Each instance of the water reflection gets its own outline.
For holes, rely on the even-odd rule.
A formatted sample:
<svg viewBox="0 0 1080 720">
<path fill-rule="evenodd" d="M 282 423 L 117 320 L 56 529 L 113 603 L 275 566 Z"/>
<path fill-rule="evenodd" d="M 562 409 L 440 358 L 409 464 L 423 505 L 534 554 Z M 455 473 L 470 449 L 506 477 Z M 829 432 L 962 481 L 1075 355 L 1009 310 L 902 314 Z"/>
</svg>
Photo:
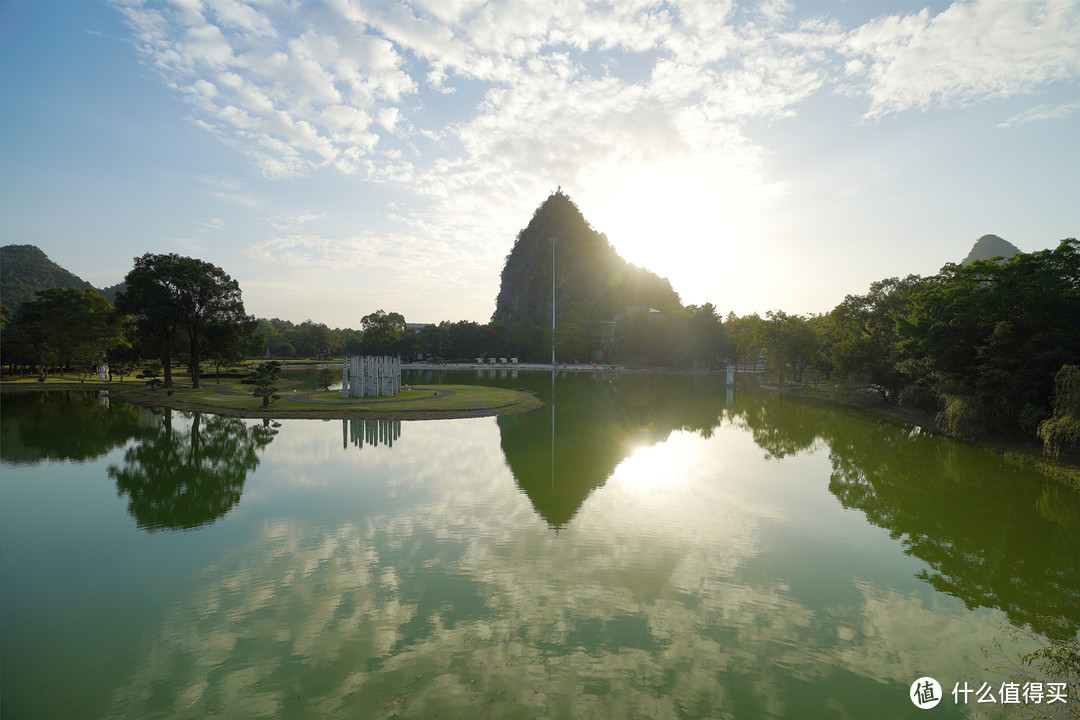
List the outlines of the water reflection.
<svg viewBox="0 0 1080 720">
<path fill-rule="evenodd" d="M 161 414 L 163 421 L 153 435 L 144 438 L 124 453 L 124 466 L 109 465 L 108 476 L 115 480 L 118 494 L 128 497 L 128 511 L 136 520 L 138 527 L 150 531 L 161 529 L 189 529 L 208 524 L 223 516 L 239 501 L 247 474 L 259 464 L 258 452 L 267 446 L 278 432 L 279 423 L 267 420 L 252 425 L 241 419 L 198 413 L 181 413 L 165 410 Z"/>
<path fill-rule="evenodd" d="M 47 665 L 57 656 L 128 656 L 124 671 L 89 681 L 107 695 L 107 706 L 52 717 L 178 718 L 539 717 L 567 718 L 846 717 L 918 716 L 906 695 L 912 679 L 929 673 L 947 685 L 968 678 L 980 646 L 997 634 L 1002 620 L 1038 623 L 1041 613 L 1078 621 L 1077 495 L 1023 468 L 998 467 L 997 458 L 969 447 L 775 394 L 736 393 L 732 401 L 713 379 L 576 376 L 556 384 L 554 434 L 549 409 L 516 417 L 394 424 L 336 423 L 295 420 L 263 424 L 193 414 L 161 413 L 109 472 L 142 529 L 187 528 L 213 521 L 235 507 L 242 489 L 258 499 L 203 533 L 135 533 L 123 511 L 124 541 L 84 535 L 87 580 L 77 587 L 68 557 L 30 556 L 34 544 L 4 534 L 5 570 L 5 681 L 19 657 Z M 42 631 L 18 635 L 7 594 L 23 592 L 46 564 L 58 579 L 54 591 L 42 583 L 33 608 L 72 618 L 80 628 L 113 616 L 84 607 L 86 594 L 110 608 L 117 597 L 138 595 L 159 604 L 139 621 L 121 618 L 133 639 L 122 647 L 63 637 L 42 648 Z M 24 671 L 33 682 L 8 682 L 22 708 L 41 706 L 33 691 L 55 682 L 53 667 Z M 146 591 L 165 575 L 181 577 L 159 595 Z M 29 494 L 43 475 L 13 473 Z M 62 497 L 50 498 L 49 517 L 64 517 Z M 961 710 L 941 704 L 937 717 L 958 717 Z M 48 472 L 72 470 L 57 462 Z"/>
<path fill-rule="evenodd" d="M 600 374 L 569 374 L 559 379 L 556 391 L 537 384 L 530 388 L 542 393 L 550 407 L 522 415 L 498 417 L 502 450 L 520 488 L 528 495 L 536 510 L 554 529 L 566 526 L 593 490 L 602 486 L 618 464 L 639 448 L 664 441 L 674 430 L 694 430 L 706 438 L 721 423 L 725 393 L 721 382 L 711 377 L 640 376 L 629 378 Z"/>
<path fill-rule="evenodd" d="M 348 449 L 349 444 L 362 449 L 365 445 L 372 446 L 384 445 L 391 448 L 401 435 L 401 420 L 365 419 L 342 419 L 342 436 L 343 448 Z"/>
<path fill-rule="evenodd" d="M 777 395 L 743 397 L 731 411 L 733 419 L 747 429 L 770 458 L 783 458 L 821 446 L 827 448 L 832 468 L 828 488 L 844 507 L 860 509 L 869 521 L 886 529 L 903 543 L 905 552 L 926 562 L 929 568 L 918 575 L 935 588 L 962 599 L 968 607 L 992 607 L 1004 610 L 1015 625 L 1029 624 L 1041 633 L 1056 634 L 1075 632 L 1080 625 L 1080 494 L 1053 480 L 1022 467 L 1005 464 L 997 455 L 890 423 L 869 421 L 862 414 Z M 1050 618 L 1060 618 L 1068 624 L 1064 632 Z"/>
<path fill-rule="evenodd" d="M 115 693 L 109 717 L 434 717 L 674 718 L 739 717 L 873 717 L 902 704 L 910 679 L 930 670 L 960 672 L 971 638 L 989 637 L 996 629 L 996 618 L 972 613 L 946 596 L 927 598 L 870 580 L 849 577 L 850 597 L 845 603 L 806 601 L 794 596 L 783 573 L 762 575 L 747 562 L 771 551 L 762 530 L 782 515 L 781 505 L 751 498 L 752 482 L 737 488 L 720 485 L 710 464 L 693 458 L 714 450 L 745 456 L 745 448 L 680 432 L 659 450 L 680 471 L 661 508 L 642 490 L 632 462 L 619 467 L 558 537 L 542 524 L 521 522 L 513 492 L 493 490 L 485 478 L 463 474 L 452 487 L 438 481 L 396 504 L 330 526 L 300 518 L 270 518 L 246 545 L 208 566 L 187 599 L 175 605 L 146 648 L 147 660 Z M 483 516 L 469 513 L 483 497 Z"/>
<path fill-rule="evenodd" d="M 1048 617 L 1062 618 L 1073 631 L 1080 626 L 1080 494 L 1024 467 L 1004 466 L 997 456 L 945 439 L 912 432 L 910 428 L 868 419 L 863 413 L 745 386 L 729 401 L 719 377 L 568 375 L 559 378 L 552 407 L 528 414 L 498 418 L 503 453 L 518 485 L 550 527 L 561 529 L 571 522 L 591 493 L 604 485 L 618 465 L 639 448 L 665 441 L 674 430 L 691 430 L 707 438 L 724 422 L 748 432 L 767 460 L 781 461 L 821 450 L 827 451 L 832 468 L 827 487 L 845 508 L 861 509 L 868 519 L 901 540 L 907 553 L 928 563 L 918 576 L 937 589 L 961 598 L 968 606 L 1000 608 L 1017 624 L 1029 624 L 1045 634 L 1063 633 Z M 526 383 L 549 402 L 553 398 L 542 374 L 524 374 L 515 382 Z M 652 472 L 661 477 L 672 469 L 654 465 Z M 424 382 L 437 382 L 442 374 L 425 376 Z"/>
<path fill-rule="evenodd" d="M 93 459 L 123 445 L 131 439 L 148 435 L 159 421 L 160 414 L 153 409 L 120 403 L 109 405 L 107 394 L 89 391 L 47 392 L 26 391 L 3 393 L 3 411 L 0 415 L 0 459 L 13 464 L 35 464 L 47 459 L 83 462 Z"/>
</svg>

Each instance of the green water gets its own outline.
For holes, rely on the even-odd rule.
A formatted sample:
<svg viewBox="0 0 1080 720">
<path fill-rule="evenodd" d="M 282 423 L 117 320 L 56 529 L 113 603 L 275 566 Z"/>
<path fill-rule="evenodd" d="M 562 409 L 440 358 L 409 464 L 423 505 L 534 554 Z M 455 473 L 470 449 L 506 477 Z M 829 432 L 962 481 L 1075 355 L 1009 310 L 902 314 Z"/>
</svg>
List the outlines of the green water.
<svg viewBox="0 0 1080 720">
<path fill-rule="evenodd" d="M 983 670 L 982 649 L 1015 625 L 1059 634 L 1047 616 L 1080 628 L 1080 496 L 1051 480 L 970 447 L 839 410 L 747 388 L 729 395 L 717 377 L 518 374 L 490 370 L 485 375 L 406 372 L 406 383 L 479 382 L 534 389 L 548 406 L 513 417 L 415 422 L 248 421 L 130 406 L 88 393 L 4 393 L 0 407 L 0 715 L 7 718 L 831 718 L 964 717 L 979 708 L 954 702 L 954 684 L 1003 680 Z M 934 710 L 922 711 L 909 700 L 911 682 L 925 675 L 939 680 L 946 698 Z"/>
</svg>

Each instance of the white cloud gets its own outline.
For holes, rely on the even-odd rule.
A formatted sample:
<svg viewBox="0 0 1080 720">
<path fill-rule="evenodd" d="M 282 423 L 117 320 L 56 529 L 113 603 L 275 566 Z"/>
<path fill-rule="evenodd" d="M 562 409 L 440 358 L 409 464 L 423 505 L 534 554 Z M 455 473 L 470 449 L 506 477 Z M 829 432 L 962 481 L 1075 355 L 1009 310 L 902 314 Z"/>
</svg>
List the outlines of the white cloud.
<svg viewBox="0 0 1080 720">
<path fill-rule="evenodd" d="M 198 178 L 210 195 L 227 202 L 254 209 L 265 207 L 267 200 L 254 192 L 250 191 L 244 183 L 234 178 L 210 176 L 202 176 Z"/>
<path fill-rule="evenodd" d="M 1080 111 L 1080 102 L 1074 102 L 1051 107 L 1045 104 L 1040 104 L 1028 110 L 1013 116 L 996 126 L 1001 129 L 1006 129 L 1034 122 L 1059 119 L 1069 116 Z"/>
<path fill-rule="evenodd" d="M 871 106 L 867 116 L 872 118 L 911 109 L 924 110 L 933 106 L 964 106 L 990 98 L 1001 98 L 1031 93 L 1034 88 L 1059 80 L 1075 78 L 1080 72 L 1080 4 L 1053 0 L 1045 2 L 958 2 L 934 16 L 926 8 L 914 15 L 881 17 L 851 32 L 840 49 L 850 61 L 846 70 L 861 83 L 857 88 L 870 96 Z"/>
<path fill-rule="evenodd" d="M 739 7 L 735 2 L 632 0 L 616 3 L 570 0 L 546 3 L 494 3 L 481 0 L 366 3 L 337 0 L 321 6 L 217 0 L 208 4 L 161 5 L 125 0 L 119 3 L 141 54 L 192 107 L 192 120 L 247 157 L 255 171 L 272 180 L 321 175 L 407 192 L 410 207 L 364 216 L 362 227 L 321 234 L 297 225 L 269 228 L 268 237 L 250 248 L 253 258 L 303 267 L 336 267 L 342 247 L 390 265 L 411 253 L 447 271 L 467 255 L 501 258 L 543 194 L 560 183 L 576 198 L 588 197 L 587 218 L 613 214 L 596 183 L 658 178 L 670 198 L 723 198 L 688 220 L 686 245 L 671 248 L 673 257 L 701 240 L 694 228 L 714 227 L 746 240 L 767 232 L 766 207 L 786 186 L 768 174 L 768 154 L 754 130 L 796 115 L 807 99 L 831 90 L 868 99 L 867 118 L 1019 95 L 1080 75 L 1080 4 L 1060 2 L 958 2 L 941 11 L 879 17 L 858 27 L 785 0 Z M 1001 124 L 1005 128 L 1075 112 L 1074 104 L 1036 107 Z M 217 187 L 211 192 L 230 201 L 259 204 L 239 190 Z M 646 218 L 631 217 L 622 227 L 647 227 Z M 638 211 L 622 198 L 621 216 Z M 619 244 L 610 224 L 596 224 Z"/>
<path fill-rule="evenodd" d="M 200 233 L 216 233 L 225 228 L 226 224 L 224 220 L 215 217 L 211 217 L 206 220 L 197 223 Z"/>
</svg>

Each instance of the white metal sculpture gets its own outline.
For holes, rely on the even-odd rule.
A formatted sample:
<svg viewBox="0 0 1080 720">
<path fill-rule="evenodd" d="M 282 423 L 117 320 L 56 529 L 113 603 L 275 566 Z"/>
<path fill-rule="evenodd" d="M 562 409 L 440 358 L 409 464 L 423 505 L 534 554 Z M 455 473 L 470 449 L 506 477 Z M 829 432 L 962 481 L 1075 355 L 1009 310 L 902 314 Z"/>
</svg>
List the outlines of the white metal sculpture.
<svg viewBox="0 0 1080 720">
<path fill-rule="evenodd" d="M 357 397 L 395 396 L 401 389 L 401 363 L 399 358 L 386 356 L 346 356 L 343 361 L 342 374 L 342 398 Z"/>
</svg>

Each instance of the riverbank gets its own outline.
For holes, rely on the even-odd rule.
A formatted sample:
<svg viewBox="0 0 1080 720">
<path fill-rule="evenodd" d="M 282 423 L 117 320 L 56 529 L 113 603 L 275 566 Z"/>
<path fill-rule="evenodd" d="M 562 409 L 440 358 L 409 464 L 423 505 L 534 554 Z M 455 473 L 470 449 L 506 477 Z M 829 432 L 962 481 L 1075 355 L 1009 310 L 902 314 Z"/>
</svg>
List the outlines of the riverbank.
<svg viewBox="0 0 1080 720">
<path fill-rule="evenodd" d="M 494 388 L 476 385 L 409 386 L 395 397 L 342 399 L 339 391 L 323 392 L 299 391 L 287 380 L 280 381 L 278 389 L 279 399 L 263 408 L 260 399 L 252 395 L 252 386 L 231 378 L 218 383 L 206 378 L 198 390 L 179 382 L 170 389 L 151 390 L 141 381 L 105 381 L 94 379 L 74 380 L 50 377 L 44 383 L 33 379 L 3 381 L 0 385 L 1 392 L 23 392 L 65 390 L 106 392 L 110 398 L 138 405 L 165 407 L 178 410 L 212 413 L 225 416 L 254 419 L 368 419 L 413 420 L 452 419 L 518 414 L 540 408 L 544 405 L 534 394 L 522 389 Z"/>
<path fill-rule="evenodd" d="M 836 404 L 857 409 L 889 422 L 916 427 L 921 431 L 951 438 L 983 449 L 1001 457 L 1004 461 L 1036 468 L 1042 472 L 1057 478 L 1080 490 L 1080 457 L 1072 456 L 1053 458 L 1043 454 L 1042 446 L 1036 443 L 989 435 L 969 437 L 958 437 L 947 432 L 937 424 L 935 416 L 919 410 L 886 403 L 876 394 L 848 388 L 832 386 L 815 388 L 774 383 L 762 383 L 761 388 L 775 392 L 780 392 L 806 401 Z"/>
</svg>

